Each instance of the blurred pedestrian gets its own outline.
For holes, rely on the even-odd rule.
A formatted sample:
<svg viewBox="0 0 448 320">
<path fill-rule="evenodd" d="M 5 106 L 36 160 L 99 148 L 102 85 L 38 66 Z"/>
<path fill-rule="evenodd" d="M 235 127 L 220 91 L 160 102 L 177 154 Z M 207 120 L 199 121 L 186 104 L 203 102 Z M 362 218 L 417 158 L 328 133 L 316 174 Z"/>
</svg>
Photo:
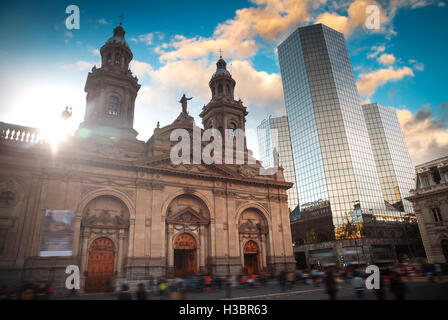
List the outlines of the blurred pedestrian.
<svg viewBox="0 0 448 320">
<path fill-rule="evenodd" d="M 319 275 L 319 271 L 318 270 L 313 268 L 311 271 L 311 275 L 312 281 L 315 287 L 318 287 L 319 286 L 318 279 Z"/>
<path fill-rule="evenodd" d="M 325 286 L 326 290 L 326 292 L 329 296 L 329 299 L 332 300 L 336 300 L 337 287 L 335 279 L 333 273 L 331 269 L 330 269 L 326 272 L 326 276 L 324 279 Z"/>
<path fill-rule="evenodd" d="M 279 282 L 280 288 L 282 292 L 286 291 L 286 271 L 282 270 L 284 271 L 281 271 L 279 275 L 279 280 L 278 278 Z"/>
<path fill-rule="evenodd" d="M 178 300 L 179 298 L 179 282 L 176 280 L 178 279 L 175 279 L 171 281 L 169 288 L 171 300 Z"/>
<path fill-rule="evenodd" d="M 396 299 L 397 300 L 404 300 L 407 291 L 407 287 L 405 283 L 403 281 L 398 273 L 394 273 L 391 279 L 390 280 L 390 288 Z"/>
<path fill-rule="evenodd" d="M 168 288 L 168 286 L 167 282 L 165 278 L 161 277 L 159 280 L 158 287 L 158 292 L 159 296 L 163 299 L 165 296 L 166 292 Z"/>
<path fill-rule="evenodd" d="M 187 300 L 188 290 L 188 286 L 186 281 L 185 280 L 180 283 L 180 299 L 183 300 Z"/>
<path fill-rule="evenodd" d="M 286 278 L 287 288 L 288 290 L 292 288 L 294 284 L 294 273 L 292 272 L 287 272 L 286 274 Z"/>
<path fill-rule="evenodd" d="M 352 286 L 355 291 L 356 296 L 358 300 L 363 300 L 364 296 L 364 284 L 365 286 L 364 279 L 360 276 L 359 272 L 356 271 L 354 274 L 352 281 Z"/>
<path fill-rule="evenodd" d="M 437 264 L 434 264 L 434 272 L 439 282 L 440 280 L 441 282 L 442 269 L 440 264 L 439 263 L 435 263 Z"/>
<path fill-rule="evenodd" d="M 21 300 L 34 300 L 35 298 L 35 290 L 34 286 L 30 283 L 25 283 L 20 289 L 18 296 L 18 299 Z"/>
<path fill-rule="evenodd" d="M 118 295 L 118 300 L 132 300 L 132 296 L 129 292 L 129 285 L 128 287 L 127 283 L 122 283 L 121 288 L 121 290 Z"/>
<path fill-rule="evenodd" d="M 137 287 L 136 296 L 136 300 L 147 300 L 148 296 L 147 292 L 143 283 L 139 283 Z"/>
<path fill-rule="evenodd" d="M 386 295 L 385 282 L 385 278 L 383 274 L 384 268 L 381 269 L 381 271 L 379 287 L 378 289 L 374 289 L 374 292 L 376 296 L 377 300 L 386 300 Z"/>
<path fill-rule="evenodd" d="M 206 291 L 207 292 L 212 292 L 212 279 L 208 274 L 205 278 L 205 282 L 204 283 Z"/>
<path fill-rule="evenodd" d="M 226 277 L 225 284 L 225 297 L 229 299 L 230 297 L 231 299 L 232 291 L 232 280 L 230 275 Z"/>
</svg>

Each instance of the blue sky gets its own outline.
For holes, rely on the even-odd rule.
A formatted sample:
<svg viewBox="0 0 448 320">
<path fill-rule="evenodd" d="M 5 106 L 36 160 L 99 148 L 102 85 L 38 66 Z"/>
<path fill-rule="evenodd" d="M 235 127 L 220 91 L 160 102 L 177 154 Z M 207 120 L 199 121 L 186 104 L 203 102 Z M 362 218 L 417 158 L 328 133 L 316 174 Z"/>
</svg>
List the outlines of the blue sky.
<svg viewBox="0 0 448 320">
<path fill-rule="evenodd" d="M 444 0 L 402 0 L 380 1 L 354 0 L 342 1 L 308 0 L 202 1 L 67 1 L 19 1 L 0 3 L 0 66 L 2 73 L 0 80 L 0 121 L 38 127 L 48 126 L 60 113 L 66 105 L 74 107 L 72 125 L 75 129 L 83 117 L 85 102 L 84 85 L 88 72 L 94 64 L 99 64 L 98 50 L 112 34 L 112 30 L 119 22 L 118 14 L 124 13 L 123 27 L 134 55 L 132 69 L 138 76 L 142 85 L 136 104 L 135 129 L 140 132 L 139 139 L 147 140 L 158 122 L 165 126 L 175 119 L 180 111 L 179 98 L 184 92 L 194 97 L 190 104 L 190 113 L 200 122 L 198 115 L 202 106 L 209 101 L 208 80 L 213 72 L 220 47 L 237 82 L 237 94 L 248 107 L 249 146 L 256 150 L 254 129 L 264 118 L 284 114 L 283 96 L 275 47 L 297 26 L 321 22 L 344 33 L 362 100 L 396 107 L 414 164 L 448 154 L 448 107 L 447 54 L 448 6 Z M 364 28 L 366 4 L 376 4 L 381 10 L 381 28 L 378 32 Z M 72 4 L 80 7 L 81 23 L 80 30 L 67 30 L 65 26 L 65 8 Z"/>
</svg>

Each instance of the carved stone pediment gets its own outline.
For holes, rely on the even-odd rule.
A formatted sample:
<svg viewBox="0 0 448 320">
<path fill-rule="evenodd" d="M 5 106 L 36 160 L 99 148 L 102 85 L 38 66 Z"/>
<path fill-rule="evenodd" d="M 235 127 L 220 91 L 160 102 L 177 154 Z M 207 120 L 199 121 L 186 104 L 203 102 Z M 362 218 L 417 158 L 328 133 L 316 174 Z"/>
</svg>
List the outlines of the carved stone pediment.
<svg viewBox="0 0 448 320">
<path fill-rule="evenodd" d="M 204 216 L 201 212 L 197 212 L 193 209 L 189 207 L 188 207 L 174 214 L 169 214 L 169 215 L 166 220 L 167 223 L 172 224 L 196 225 L 204 225 L 209 224 L 209 219 L 205 217 Z"/>
<path fill-rule="evenodd" d="M 251 178 L 253 178 L 259 175 L 259 168 L 247 165 L 240 165 L 238 166 L 237 167 L 237 172 L 244 177 Z"/>
<path fill-rule="evenodd" d="M 254 222 L 250 219 L 247 220 L 247 221 L 239 225 L 239 231 L 240 233 L 249 234 L 258 234 L 260 233 L 265 234 L 268 232 L 267 228 L 259 223 L 252 223 Z"/>
<path fill-rule="evenodd" d="M 126 217 L 125 213 L 122 209 L 119 213 L 118 210 L 104 209 L 97 209 L 91 210 L 88 208 L 84 217 L 82 220 L 82 225 L 90 227 L 115 228 L 125 228 L 129 227 L 129 221 Z"/>
</svg>

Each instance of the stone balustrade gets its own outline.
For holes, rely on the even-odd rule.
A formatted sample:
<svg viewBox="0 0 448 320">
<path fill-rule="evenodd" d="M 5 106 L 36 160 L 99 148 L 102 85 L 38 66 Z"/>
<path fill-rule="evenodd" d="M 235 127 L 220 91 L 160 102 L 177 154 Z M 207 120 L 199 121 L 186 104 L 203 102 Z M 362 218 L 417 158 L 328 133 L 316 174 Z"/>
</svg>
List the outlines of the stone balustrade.
<svg viewBox="0 0 448 320">
<path fill-rule="evenodd" d="M 44 141 L 39 129 L 30 127 L 23 126 L 0 122 L 0 142 L 3 143 L 31 144 L 42 144 Z"/>
</svg>

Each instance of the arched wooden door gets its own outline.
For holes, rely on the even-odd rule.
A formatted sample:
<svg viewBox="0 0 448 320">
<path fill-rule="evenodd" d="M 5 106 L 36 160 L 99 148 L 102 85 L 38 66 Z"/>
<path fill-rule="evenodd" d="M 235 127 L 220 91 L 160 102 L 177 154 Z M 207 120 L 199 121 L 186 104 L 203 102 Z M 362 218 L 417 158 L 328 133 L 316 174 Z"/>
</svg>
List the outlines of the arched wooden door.
<svg viewBox="0 0 448 320">
<path fill-rule="evenodd" d="M 245 243 L 243 253 L 244 251 L 244 265 L 245 271 L 249 274 L 258 274 L 259 272 L 259 248 L 256 242 L 251 240 Z"/>
<path fill-rule="evenodd" d="M 182 233 L 175 238 L 174 245 L 174 258 L 175 276 L 181 277 L 187 275 L 192 275 L 196 274 L 197 246 L 196 241 L 193 236 L 187 233 Z"/>
<path fill-rule="evenodd" d="M 90 247 L 88 259 L 88 265 L 86 285 L 86 292 L 103 292 L 108 291 L 109 282 L 112 281 L 114 273 L 114 269 L 115 247 L 113 241 L 107 238 L 103 237 L 95 240 Z"/>
</svg>

